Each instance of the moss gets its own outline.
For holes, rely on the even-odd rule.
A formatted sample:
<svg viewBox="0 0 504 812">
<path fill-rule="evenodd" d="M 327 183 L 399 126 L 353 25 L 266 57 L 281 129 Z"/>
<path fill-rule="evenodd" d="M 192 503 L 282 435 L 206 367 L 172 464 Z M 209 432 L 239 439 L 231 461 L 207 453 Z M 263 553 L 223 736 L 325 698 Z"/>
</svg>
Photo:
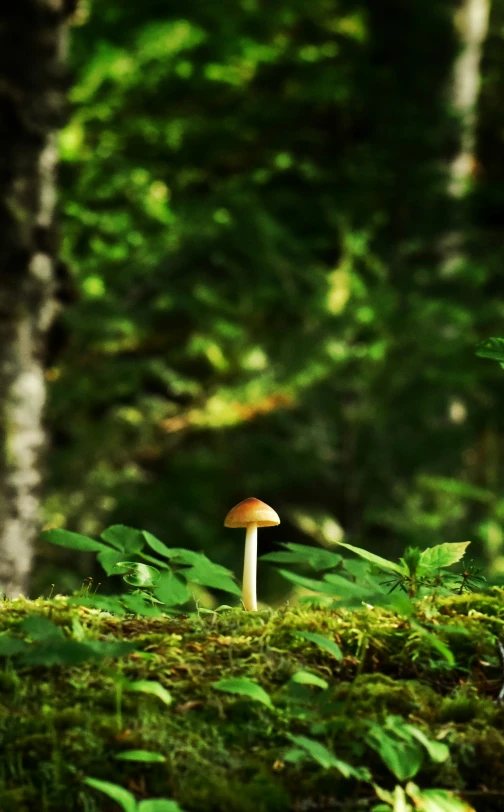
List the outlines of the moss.
<svg viewBox="0 0 504 812">
<path fill-rule="evenodd" d="M 370 787 L 308 760 L 293 764 L 285 757 L 293 746 L 288 735 L 304 735 L 327 745 L 339 758 L 355 766 L 369 766 L 378 785 L 392 787 L 396 780 L 365 739 L 369 721 L 382 724 L 388 715 L 399 716 L 450 746 L 450 760 L 441 764 L 426 760 L 415 780 L 421 787 L 440 786 L 478 794 L 478 812 L 491 812 L 502 799 L 484 792 L 498 787 L 499 762 L 504 756 L 503 711 L 494 701 L 500 689 L 502 674 L 496 652 L 496 638 L 504 621 L 504 603 L 500 592 L 486 596 L 464 596 L 420 603 L 415 621 L 451 648 L 455 662 L 451 666 L 429 637 L 406 619 L 384 609 L 349 611 L 286 609 L 275 612 L 244 613 L 238 609 L 204 616 L 150 618 L 115 617 L 106 613 L 69 605 L 64 599 L 0 603 L 0 630 L 18 634 L 19 622 L 33 612 L 53 620 L 70 639 L 134 641 L 135 652 L 116 660 L 88 661 L 76 667 L 24 665 L 4 661 L 0 675 L 0 732 L 3 744 L 0 760 L 0 810 L 114 810 L 114 804 L 81 783 L 84 775 L 115 782 L 135 793 L 137 798 L 174 797 L 187 812 L 203 809 L 218 812 L 282 812 L 300 804 L 330 807 L 335 798 L 350 810 L 363 800 L 362 809 L 372 808 Z M 214 682 L 229 676 L 253 679 L 271 695 L 274 708 L 215 690 Z M 174 702 L 169 708 L 153 696 L 121 689 L 118 679 L 157 681 L 170 691 Z M 294 634 L 303 629 L 335 639 L 343 653 L 343 660 Z M 119 761 L 117 755 L 130 749 L 144 749 L 163 754 L 166 763 L 147 764 Z M 291 676 L 302 669 L 327 681 L 328 689 L 292 683 Z"/>
</svg>

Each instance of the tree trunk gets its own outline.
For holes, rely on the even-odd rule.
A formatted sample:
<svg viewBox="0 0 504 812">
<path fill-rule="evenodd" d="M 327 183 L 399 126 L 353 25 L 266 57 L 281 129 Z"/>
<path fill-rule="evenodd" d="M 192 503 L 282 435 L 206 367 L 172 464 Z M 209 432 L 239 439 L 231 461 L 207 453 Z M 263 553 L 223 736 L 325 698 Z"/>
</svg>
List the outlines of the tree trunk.
<svg viewBox="0 0 504 812">
<path fill-rule="evenodd" d="M 476 107 L 480 82 L 480 63 L 483 46 L 487 34 L 490 8 L 490 0 L 465 0 L 457 13 L 455 22 L 461 41 L 461 51 L 455 65 L 453 81 L 452 98 L 453 105 L 460 118 L 461 132 L 460 149 L 451 165 L 449 191 L 456 198 L 464 194 L 473 171 L 475 158 Z"/>
<path fill-rule="evenodd" d="M 71 11 L 66 0 L 17 0 L 2 7 L 0 34 L 0 591 L 10 596 L 26 593 L 34 543 L 39 524 L 39 496 L 41 481 L 41 460 L 45 437 L 42 419 L 45 399 L 44 354 L 45 337 L 55 312 L 54 282 L 55 252 L 54 223 L 56 148 L 55 133 L 61 123 L 64 106 L 64 60 L 67 20 Z"/>
<path fill-rule="evenodd" d="M 490 0 L 464 0 L 455 15 L 455 24 L 460 40 L 460 52 L 454 66 L 451 99 L 452 106 L 459 118 L 460 132 L 459 149 L 450 165 L 448 175 L 448 193 L 453 201 L 461 201 L 469 190 L 470 182 L 476 166 L 475 152 L 477 119 L 476 115 L 480 78 L 480 64 L 482 52 L 488 29 L 490 9 Z M 466 258 L 464 248 L 464 214 L 463 207 L 457 224 L 444 236 L 441 247 L 443 256 L 442 267 L 443 276 L 448 277 L 464 264 Z"/>
</svg>

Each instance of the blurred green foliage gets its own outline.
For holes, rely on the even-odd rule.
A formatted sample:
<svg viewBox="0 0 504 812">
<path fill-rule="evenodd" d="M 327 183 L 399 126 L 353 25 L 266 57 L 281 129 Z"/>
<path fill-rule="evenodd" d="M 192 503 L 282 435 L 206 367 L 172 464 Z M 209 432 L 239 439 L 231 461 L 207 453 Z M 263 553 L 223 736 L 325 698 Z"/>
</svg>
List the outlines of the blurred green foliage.
<svg viewBox="0 0 504 812">
<path fill-rule="evenodd" d="M 502 495 L 502 379 L 497 365 L 474 356 L 475 342 L 499 334 L 504 314 L 502 275 L 502 118 L 504 1 L 496 0 L 484 57 L 482 93 L 478 113 L 478 153 L 470 192 L 458 202 L 447 198 L 447 171 L 458 146 L 458 122 L 449 105 L 450 77 L 457 48 L 450 5 L 443 0 L 373 3 L 368 0 L 280 0 L 267 8 L 257 0 L 160 3 L 154 0 L 81 4 L 72 35 L 72 117 L 60 138 L 64 257 L 74 280 L 77 301 L 63 310 L 53 333 L 50 364 L 51 482 L 46 507 L 47 523 L 94 534 L 113 521 L 146 528 L 174 545 L 205 550 L 214 560 L 237 569 L 241 566 L 241 538 L 221 526 L 232 504 L 252 494 L 266 500 L 281 514 L 282 526 L 261 533 L 266 553 L 274 540 L 331 542 L 342 538 L 394 557 L 408 544 L 419 546 L 471 539 L 498 572 L 504 571 L 504 499 Z M 465 247 L 457 262 L 449 261 L 451 234 L 464 234 Z"/>
</svg>

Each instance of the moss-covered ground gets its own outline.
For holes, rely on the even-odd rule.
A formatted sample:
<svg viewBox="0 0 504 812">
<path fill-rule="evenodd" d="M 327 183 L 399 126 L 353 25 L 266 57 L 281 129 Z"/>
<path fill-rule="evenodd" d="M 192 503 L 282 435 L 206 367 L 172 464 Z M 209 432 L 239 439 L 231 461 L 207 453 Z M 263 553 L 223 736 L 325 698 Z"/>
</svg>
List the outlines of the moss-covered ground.
<svg viewBox="0 0 504 812">
<path fill-rule="evenodd" d="M 294 747 L 287 735 L 305 736 L 325 744 L 341 761 L 370 768 L 375 783 L 389 790 L 398 782 L 368 741 L 369 722 L 383 723 L 388 715 L 399 716 L 450 747 L 450 759 L 435 764 L 427 755 L 414 781 L 420 788 L 441 787 L 455 790 L 479 812 L 504 809 L 504 710 L 496 701 L 503 679 L 496 645 L 504 623 L 504 595 L 497 590 L 489 595 L 472 595 L 419 603 L 414 622 L 382 608 L 336 611 L 293 608 L 257 613 L 234 610 L 193 616 L 121 617 L 69 604 L 64 598 L 0 603 L 0 632 L 20 636 L 19 624 L 27 615 L 40 614 L 61 628 L 68 639 L 133 641 L 136 650 L 122 657 L 88 661 L 75 666 L 23 664 L 14 657 L 0 659 L 0 811 L 7 812 L 75 810 L 112 812 L 120 807 L 82 781 L 87 776 L 120 784 L 139 799 L 155 797 L 174 798 L 186 812 L 282 812 L 287 810 L 372 809 L 378 802 L 371 783 L 344 778 L 336 768 L 325 769 L 310 758 L 295 764 L 284 757 Z M 271 696 L 272 706 L 214 689 L 214 683 L 228 677 L 245 677 L 258 683 Z M 156 696 L 125 690 L 119 679 L 159 681 L 174 699 L 168 706 Z M 294 634 L 299 631 L 321 634 L 339 644 L 343 659 Z M 162 763 L 122 761 L 118 756 L 127 750 L 147 750 L 164 756 Z M 291 677 L 301 670 L 326 680 L 329 688 L 294 683 Z M 450 648 L 455 660 L 451 664 L 438 640 Z"/>
</svg>

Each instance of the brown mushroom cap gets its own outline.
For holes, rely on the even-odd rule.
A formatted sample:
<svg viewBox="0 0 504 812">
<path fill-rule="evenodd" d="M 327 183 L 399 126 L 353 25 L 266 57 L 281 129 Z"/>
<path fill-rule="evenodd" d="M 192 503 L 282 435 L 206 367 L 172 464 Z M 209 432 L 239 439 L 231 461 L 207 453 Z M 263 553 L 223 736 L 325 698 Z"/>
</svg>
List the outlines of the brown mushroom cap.
<svg viewBox="0 0 504 812">
<path fill-rule="evenodd" d="M 280 520 L 276 512 L 270 506 L 256 498 L 252 497 L 244 500 L 232 508 L 225 517 L 224 526 L 231 528 L 245 527 L 252 523 L 256 524 L 260 527 L 273 526 L 280 524 Z"/>
</svg>

